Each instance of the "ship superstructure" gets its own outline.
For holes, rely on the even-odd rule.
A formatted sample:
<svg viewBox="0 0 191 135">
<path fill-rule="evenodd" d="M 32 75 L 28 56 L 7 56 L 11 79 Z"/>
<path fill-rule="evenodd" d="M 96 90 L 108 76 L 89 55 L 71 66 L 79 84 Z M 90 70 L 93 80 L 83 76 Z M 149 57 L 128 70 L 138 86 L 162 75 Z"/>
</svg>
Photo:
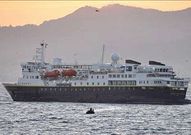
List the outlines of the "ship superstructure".
<svg viewBox="0 0 191 135">
<path fill-rule="evenodd" d="M 172 66 L 167 66 L 161 62 L 153 61 L 149 61 L 149 65 L 143 65 L 139 62 L 132 60 L 127 60 L 122 64 L 119 63 L 119 57 L 116 53 L 112 54 L 111 59 L 111 63 L 103 63 L 103 58 L 104 54 L 102 54 L 102 62 L 99 64 L 87 65 L 83 65 L 75 64 L 71 65 L 63 64 L 61 58 L 55 58 L 52 64 L 45 62 L 45 51 L 47 44 L 42 42 L 41 48 L 37 48 L 35 57 L 34 62 L 21 63 L 22 73 L 22 77 L 18 78 L 18 83 L 14 84 L 4 84 L 10 94 L 14 100 L 23 101 L 55 101 L 78 102 L 107 102 L 142 103 L 171 103 L 179 101 L 183 101 L 185 98 L 189 80 L 188 78 L 178 78 L 173 70 Z"/>
</svg>

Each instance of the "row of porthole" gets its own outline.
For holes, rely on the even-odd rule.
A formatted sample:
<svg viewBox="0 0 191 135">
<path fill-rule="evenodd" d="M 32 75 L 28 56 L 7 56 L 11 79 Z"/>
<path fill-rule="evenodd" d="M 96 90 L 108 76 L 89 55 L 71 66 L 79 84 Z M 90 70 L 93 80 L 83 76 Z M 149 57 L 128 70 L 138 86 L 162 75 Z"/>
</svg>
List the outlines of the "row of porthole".
<svg viewBox="0 0 191 135">
<path fill-rule="evenodd" d="M 95 91 L 96 90 L 103 90 L 104 92 L 105 88 L 69 88 L 71 89 L 63 88 L 65 89 L 60 88 L 56 88 L 50 89 L 52 88 L 48 89 L 46 88 L 41 88 L 41 91 L 50 91 L 48 90 L 53 91 L 84 91 L 92 89 Z"/>
<path fill-rule="evenodd" d="M 69 88 L 71 89 L 63 88 L 48 88 L 50 89 L 46 88 L 41 88 L 41 91 L 45 91 L 43 90 L 48 91 L 46 90 L 50 91 L 48 90 L 55 91 L 84 91 L 92 89 L 95 90 L 103 90 L 104 92 L 104 90 L 119 89 L 124 89 L 122 90 L 126 89 L 130 89 L 134 90 L 136 88 L 132 87 L 109 87 L 108 89 L 104 88 Z"/>
</svg>

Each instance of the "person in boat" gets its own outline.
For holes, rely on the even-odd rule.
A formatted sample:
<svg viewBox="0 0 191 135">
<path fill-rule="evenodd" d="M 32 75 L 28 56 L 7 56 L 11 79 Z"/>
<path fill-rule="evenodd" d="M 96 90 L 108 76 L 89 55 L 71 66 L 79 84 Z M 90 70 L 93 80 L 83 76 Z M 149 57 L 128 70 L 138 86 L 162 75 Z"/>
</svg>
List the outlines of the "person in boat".
<svg viewBox="0 0 191 135">
<path fill-rule="evenodd" d="M 94 114 L 94 112 L 95 114 L 94 109 L 90 108 L 86 113 L 87 114 Z"/>
</svg>

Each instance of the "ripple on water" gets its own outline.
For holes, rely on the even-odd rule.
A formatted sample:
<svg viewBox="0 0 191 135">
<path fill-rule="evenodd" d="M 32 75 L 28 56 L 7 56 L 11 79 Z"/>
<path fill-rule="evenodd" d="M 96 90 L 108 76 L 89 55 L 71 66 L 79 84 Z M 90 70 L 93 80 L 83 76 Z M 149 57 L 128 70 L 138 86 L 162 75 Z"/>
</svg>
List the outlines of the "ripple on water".
<svg viewBox="0 0 191 135">
<path fill-rule="evenodd" d="M 96 104 L 74 103 L 60 103 L 54 102 L 50 103 L 36 102 L 14 102 L 10 100 L 4 100 L 0 102 L 0 134 L 4 135 L 11 134 L 17 135 L 24 134 L 32 134 L 39 135 L 54 134 L 63 135 L 61 134 L 73 135 L 84 134 L 89 135 L 93 134 L 112 135 L 126 134 L 124 135 L 141 134 L 158 134 L 162 135 L 171 134 L 171 135 L 178 134 L 190 135 L 191 127 L 191 119 L 190 115 L 191 109 L 191 105 L 147 105 L 105 104 Z M 94 108 L 96 114 L 90 115 L 86 115 L 85 113 L 90 107 Z"/>
</svg>

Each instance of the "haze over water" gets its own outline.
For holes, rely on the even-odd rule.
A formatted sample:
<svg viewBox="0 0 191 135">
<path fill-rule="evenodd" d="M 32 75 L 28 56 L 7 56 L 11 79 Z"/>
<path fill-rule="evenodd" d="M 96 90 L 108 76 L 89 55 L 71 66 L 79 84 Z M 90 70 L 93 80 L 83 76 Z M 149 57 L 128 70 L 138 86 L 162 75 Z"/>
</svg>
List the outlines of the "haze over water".
<svg viewBox="0 0 191 135">
<path fill-rule="evenodd" d="M 92 134 L 111 135 L 129 135 L 136 134 L 134 135 L 147 134 L 158 134 L 162 135 L 165 134 L 172 135 L 176 134 L 191 135 L 191 119 L 190 115 L 191 109 L 191 104 L 187 105 L 150 105 L 122 104 L 91 104 L 85 103 L 43 102 L 13 102 L 10 98 L 8 94 L 5 90 L 1 84 L 0 91 L 0 134 L 5 135 L 9 134 L 16 135 L 27 134 L 31 135 L 35 134 L 45 135 L 50 134 L 58 134 L 77 135 L 81 134 L 86 135 Z M 91 115 L 86 115 L 85 112 L 91 107 L 95 109 L 95 114 Z M 187 94 L 187 98 L 191 100 L 191 90 L 190 87 Z"/>
</svg>

